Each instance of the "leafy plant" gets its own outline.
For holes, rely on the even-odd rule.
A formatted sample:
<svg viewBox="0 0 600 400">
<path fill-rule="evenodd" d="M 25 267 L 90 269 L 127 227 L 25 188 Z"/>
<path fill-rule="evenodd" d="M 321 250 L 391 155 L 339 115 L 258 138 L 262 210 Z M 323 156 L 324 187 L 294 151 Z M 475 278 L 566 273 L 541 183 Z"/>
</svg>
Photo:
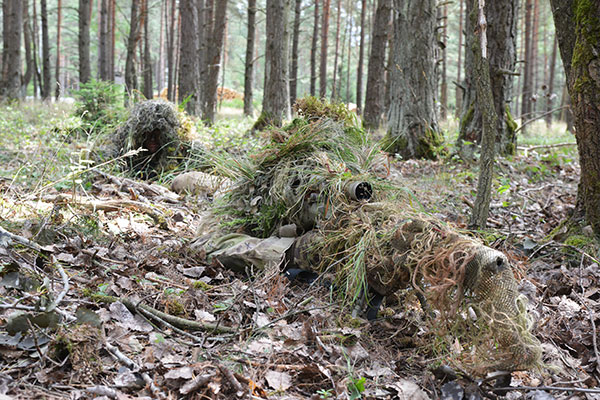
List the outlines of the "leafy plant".
<svg viewBox="0 0 600 400">
<path fill-rule="evenodd" d="M 92 80 L 86 83 L 82 83 L 79 90 L 75 91 L 74 95 L 76 99 L 75 114 L 80 117 L 88 129 L 88 132 L 94 131 L 101 132 L 109 127 L 113 127 L 123 118 L 125 110 L 123 103 L 123 95 L 121 87 L 109 82 Z"/>
</svg>

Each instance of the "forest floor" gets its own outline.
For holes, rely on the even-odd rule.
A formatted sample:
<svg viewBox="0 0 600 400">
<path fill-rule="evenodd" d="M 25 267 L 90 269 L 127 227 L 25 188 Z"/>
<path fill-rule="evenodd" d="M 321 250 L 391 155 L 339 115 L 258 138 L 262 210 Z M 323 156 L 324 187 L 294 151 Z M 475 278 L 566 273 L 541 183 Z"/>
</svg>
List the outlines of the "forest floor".
<svg viewBox="0 0 600 400">
<path fill-rule="evenodd" d="M 439 351 L 426 334 L 414 295 L 406 291 L 387 297 L 377 320 L 371 321 L 345 313 L 322 287 L 289 283 L 277 269 L 258 273 L 251 279 L 206 261 L 205 255 L 189 248 L 210 207 L 210 201 L 196 196 L 178 196 L 165 188 L 172 175 L 152 184 L 94 172 L 86 160 L 93 143 L 84 136 L 69 136 L 70 110 L 65 104 L 59 107 L 30 105 L 3 109 L 0 120 L 0 317 L 0 398 L 109 398 L 114 399 L 159 398 L 220 399 L 243 398 L 294 399 L 464 399 L 497 398 L 526 399 L 600 399 L 600 360 L 597 340 L 600 327 L 600 276 L 597 245 L 586 226 L 575 232 L 564 224 L 575 204 L 579 170 L 575 147 L 538 148 L 498 162 L 488 229 L 478 234 L 489 245 L 504 252 L 522 276 L 521 290 L 529 299 L 529 310 L 534 320 L 533 333 L 542 341 L 544 367 L 539 371 L 514 372 L 498 386 L 511 385 L 512 390 L 494 391 L 494 380 L 472 376 L 453 367 L 452 351 Z M 429 161 L 401 161 L 390 158 L 382 166 L 389 180 L 411 191 L 424 211 L 464 229 L 474 200 L 478 167 L 453 160 Z M 214 145 L 254 146 L 254 141 L 239 133 L 245 127 L 224 122 L 212 130 Z M 531 146 L 544 140 L 530 135 L 524 138 Z M 189 329 L 177 328 L 185 319 Z M 148 307 L 167 314 L 151 313 Z"/>
</svg>

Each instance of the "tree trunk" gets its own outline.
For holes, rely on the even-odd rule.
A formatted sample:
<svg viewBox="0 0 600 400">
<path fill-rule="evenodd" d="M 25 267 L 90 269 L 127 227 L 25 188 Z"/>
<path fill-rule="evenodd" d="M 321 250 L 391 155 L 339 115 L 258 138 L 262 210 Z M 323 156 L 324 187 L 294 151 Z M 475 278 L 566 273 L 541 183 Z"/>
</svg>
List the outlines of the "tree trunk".
<svg viewBox="0 0 600 400">
<path fill-rule="evenodd" d="M 109 13 L 108 0 L 101 0 L 100 11 L 99 43 L 99 79 L 105 81 L 110 81 L 110 61 L 109 57 L 110 49 L 109 24 Z"/>
<path fill-rule="evenodd" d="M 388 37 L 387 33 L 390 21 L 391 15 L 392 0 L 378 0 L 375 16 L 374 29 L 372 33 L 371 50 L 369 58 L 367 82 L 365 105 L 363 117 L 363 124 L 368 128 L 377 128 L 381 123 L 382 116 L 384 111 L 384 104 L 385 82 L 384 83 L 386 45 Z M 408 37 L 399 39 L 403 41 L 408 41 L 413 37 L 411 33 Z M 403 16 L 403 23 L 406 23 L 405 16 Z M 432 35 L 435 31 L 435 26 L 433 26 Z M 415 30 L 420 27 L 414 26 Z M 394 40 L 398 40 L 397 36 Z"/>
<path fill-rule="evenodd" d="M 137 77 L 135 63 L 137 42 L 139 37 L 139 20 L 140 0 L 132 0 L 131 4 L 130 23 L 130 27 L 127 44 L 127 50 L 125 70 L 125 81 L 126 91 L 129 96 L 133 96 L 135 91 L 137 88 Z"/>
<path fill-rule="evenodd" d="M 11 14 L 10 8 L 12 1 L 6 1 L 2 0 L 2 36 L 3 40 L 2 55 L 2 67 L 0 75 L 0 83 L 3 81 L 6 74 L 7 62 L 9 43 L 7 39 L 10 34 L 11 25 L 11 21 L 9 18 Z"/>
<path fill-rule="evenodd" d="M 337 9 L 336 32 L 336 36 L 334 60 L 334 66 L 332 88 L 332 94 L 331 96 L 334 101 L 336 101 L 338 95 L 336 90 L 337 80 L 338 64 L 339 52 L 340 36 L 341 14 L 341 0 L 337 0 Z"/>
<path fill-rule="evenodd" d="M 253 115 L 253 94 L 254 72 L 254 55 L 255 47 L 256 25 L 256 0 L 249 0 L 248 6 L 247 35 L 245 62 L 244 89 L 244 107 L 243 111 L 245 116 L 249 116 Z"/>
<path fill-rule="evenodd" d="M 553 47 L 552 52 L 550 58 L 549 68 L 548 87 L 546 98 L 546 115 L 545 119 L 548 129 L 552 123 L 552 115 L 551 111 L 553 107 L 553 101 L 555 96 L 554 91 L 554 81 L 556 64 L 557 42 L 556 34 L 553 41 Z"/>
<path fill-rule="evenodd" d="M 108 68 L 107 79 L 114 83 L 115 79 L 115 62 L 116 42 L 115 44 L 116 36 L 116 0 L 109 0 L 109 12 L 110 18 L 108 26 L 108 30 L 110 38 L 110 43 L 108 51 Z"/>
<path fill-rule="evenodd" d="M 352 50 L 353 28 L 353 24 L 354 20 L 353 16 L 354 12 L 354 0 L 348 0 L 349 6 L 347 5 L 349 9 L 349 15 L 353 17 L 348 18 L 347 34 L 348 44 L 347 52 L 348 50 L 348 56 L 346 72 L 346 90 L 345 101 L 348 105 L 352 100 L 351 95 L 350 83 L 351 77 L 350 77 L 352 57 Z"/>
<path fill-rule="evenodd" d="M 517 0 L 499 2 L 490 1 L 486 3 L 484 12 L 490 22 L 488 27 L 489 39 L 487 46 L 488 60 L 493 97 L 496 111 L 499 134 L 496 138 L 496 151 L 500 154 L 505 155 L 514 154 L 516 147 L 515 123 L 512 118 L 509 107 L 512 95 L 513 72 L 516 64 L 516 28 Z M 482 121 L 482 103 L 478 97 L 473 75 L 467 73 L 475 69 L 473 51 L 465 51 L 465 93 L 461 118 L 460 129 L 457 145 L 462 158 L 469 160 L 473 159 L 476 145 L 481 143 Z M 466 49 L 471 49 L 474 36 L 469 34 L 476 29 L 471 18 L 466 19 Z M 467 16 L 473 11 L 472 0 L 467 0 Z"/>
<path fill-rule="evenodd" d="M 435 149 L 441 142 L 438 132 L 437 112 L 435 103 L 437 88 L 436 61 L 435 55 L 437 48 L 435 29 L 436 23 L 435 0 L 394 0 L 394 61 L 391 73 L 391 104 L 388 120 L 388 130 L 385 140 L 387 151 L 401 155 L 404 159 L 415 158 L 424 158 L 435 159 L 437 154 Z M 384 26 L 376 22 L 376 27 Z M 376 49 L 373 45 L 372 53 Z M 370 99 L 365 104 L 369 105 Z"/>
<path fill-rule="evenodd" d="M 36 1 L 34 0 L 33 3 L 32 27 L 33 39 L 33 52 L 34 74 L 34 98 L 37 98 L 38 94 L 41 96 L 42 90 L 42 79 L 38 61 L 39 49 L 40 49 L 38 39 L 39 41 L 39 30 L 37 16 L 37 12 Z"/>
<path fill-rule="evenodd" d="M 523 81 L 521 107 L 521 118 L 522 124 L 527 120 L 531 118 L 531 104 L 532 88 L 531 83 L 532 73 L 532 51 L 531 36 L 532 14 L 532 0 L 525 0 L 525 17 L 524 21 L 525 27 L 523 32 L 525 43 L 525 49 L 524 60 L 525 64 L 523 70 Z M 526 126 L 521 129 L 523 134 L 526 132 Z"/>
<path fill-rule="evenodd" d="M 291 60 L 290 83 L 289 82 L 290 90 L 290 104 L 294 104 L 296 100 L 297 96 L 298 64 L 298 49 L 300 32 L 302 0 L 295 0 L 294 19 L 293 28 L 292 43 Z"/>
<path fill-rule="evenodd" d="M 162 90 L 164 86 L 164 70 L 165 66 L 164 57 L 164 27 L 166 22 L 166 18 L 165 14 L 166 6 L 164 1 L 161 1 L 160 6 L 160 23 L 158 51 L 158 55 L 156 71 L 156 75 L 157 89 L 160 96 Z"/>
<path fill-rule="evenodd" d="M 60 71 L 61 49 L 61 42 L 62 20 L 62 0 L 58 0 L 57 7 L 57 24 L 56 47 L 56 51 L 55 74 L 55 97 L 57 101 L 60 96 L 62 87 L 60 80 Z"/>
<path fill-rule="evenodd" d="M 144 60 L 143 64 L 144 66 L 143 80 L 144 84 L 144 88 L 143 95 L 148 99 L 153 99 L 153 78 L 152 63 L 150 46 L 149 23 L 149 16 L 148 1 L 150 0 L 145 0 L 144 3 Z"/>
<path fill-rule="evenodd" d="M 30 22 L 29 7 L 29 0 L 23 2 L 22 16 L 23 22 L 23 37 L 25 48 L 26 70 L 21 83 L 21 97 L 24 98 L 27 94 L 27 90 L 32 78 L 34 74 L 34 65 L 32 51 L 32 34 Z M 34 86 L 34 94 L 35 92 L 35 84 Z"/>
<path fill-rule="evenodd" d="M 327 94 L 327 66 L 328 44 L 329 26 L 330 0 L 323 0 L 323 8 L 321 26 L 321 43 L 320 66 L 319 93 L 320 98 L 325 98 Z"/>
<path fill-rule="evenodd" d="M 365 38 L 366 18 L 367 0 L 361 0 L 360 32 L 359 53 L 359 57 L 357 69 L 357 80 L 356 97 L 357 111 L 359 115 L 362 113 L 363 81 L 364 50 L 365 46 Z"/>
<path fill-rule="evenodd" d="M 174 81 L 175 59 L 175 44 L 176 26 L 175 22 L 176 6 L 176 0 L 165 0 L 168 2 L 170 1 L 170 5 L 169 22 L 169 27 L 167 33 L 167 62 L 168 74 L 167 78 L 168 92 L 168 101 L 175 101 L 175 85 Z"/>
<path fill-rule="evenodd" d="M 462 64 L 463 42 L 463 17 L 464 15 L 463 10 L 463 6 L 464 0 L 459 0 L 459 25 L 457 57 L 457 76 L 456 81 L 458 84 L 455 89 L 455 116 L 457 117 L 461 115 L 462 109 L 462 103 L 464 86 L 462 80 L 461 74 L 463 66 Z"/>
<path fill-rule="evenodd" d="M 214 13 L 214 21 L 212 33 L 210 41 L 210 46 L 208 46 L 208 66 L 205 87 L 203 88 L 205 97 L 204 109 L 202 112 L 202 118 L 210 123 L 214 123 L 217 103 L 217 95 L 218 79 L 221 66 L 221 60 L 224 46 L 225 34 L 225 30 L 227 18 L 227 0 L 218 0 L 216 6 Z M 289 95 L 288 91 L 285 96 Z"/>
<path fill-rule="evenodd" d="M 531 49 L 531 75 L 530 79 L 532 91 L 531 96 L 532 101 L 530 106 L 531 118 L 535 118 L 536 114 L 537 98 L 537 91 L 539 87 L 537 69 L 538 51 L 539 29 L 539 15 L 540 11 L 539 4 L 539 0 L 534 0 L 532 19 Z"/>
<path fill-rule="evenodd" d="M 51 85 L 50 56 L 50 51 L 48 29 L 47 2 L 46 0 L 41 0 L 41 9 L 42 41 L 43 67 L 43 74 L 42 97 L 44 100 L 48 99 L 50 95 Z"/>
<path fill-rule="evenodd" d="M 185 110 L 192 115 L 198 115 L 200 111 L 200 105 L 197 98 L 198 92 L 198 69 L 196 63 L 198 48 L 197 31 L 198 33 L 197 20 L 197 8 L 194 0 L 179 0 L 179 12 L 181 16 L 181 33 L 180 50 L 181 58 L 179 70 L 179 95 L 180 101 L 185 102 Z"/>
<path fill-rule="evenodd" d="M 585 212 L 586 221 L 592 226 L 596 235 L 600 236 L 600 137 L 598 133 L 600 129 L 600 75 L 600 3 L 588 0 L 551 0 L 552 9 L 561 56 L 566 73 L 567 83 L 575 119 L 576 134 L 581 170 L 581 175 L 578 191 L 578 203 L 582 205 Z"/>
<path fill-rule="evenodd" d="M 440 7 L 442 8 L 440 22 L 442 26 L 441 31 L 441 70 L 440 99 L 440 120 L 446 120 L 448 108 L 447 77 L 447 54 L 446 50 L 447 44 L 447 25 L 448 21 L 447 14 L 447 9 L 448 3 L 443 3 Z"/>
<path fill-rule="evenodd" d="M 486 0 L 471 0 L 480 7 L 473 7 L 473 12 L 469 17 L 470 25 L 477 28 L 476 32 L 468 31 L 473 38 L 471 48 L 474 59 L 474 77 L 478 101 L 481 110 L 483 122 L 482 127 L 483 131 L 482 136 L 480 166 L 480 172 L 477 189 L 477 193 L 469 226 L 473 229 L 484 229 L 488 218 L 492 184 L 495 153 L 495 144 L 498 133 L 498 118 L 496 112 L 490 75 L 490 67 L 487 57 L 487 25 L 484 10 Z"/>
<path fill-rule="evenodd" d="M 316 93 L 316 82 L 317 80 L 316 69 L 317 47 L 318 43 L 319 21 L 318 22 L 319 12 L 319 0 L 314 0 L 314 9 L 313 30 L 311 46 L 310 59 L 310 95 L 315 97 Z"/>
<path fill-rule="evenodd" d="M 11 100 L 19 99 L 21 94 L 21 45 L 23 21 L 22 15 L 23 11 L 21 0 L 4 0 L 3 11 L 8 12 L 7 17 L 4 21 L 9 23 L 8 27 L 3 38 L 6 55 L 3 54 L 4 63 L 2 81 L 0 87 L 0 98 Z"/>
<path fill-rule="evenodd" d="M 261 129 L 267 125 L 281 126 L 284 119 L 290 119 L 289 87 L 288 80 L 288 39 L 289 35 L 288 28 L 289 0 L 267 0 L 266 38 L 265 59 L 265 86 L 262 112 L 253 129 Z"/>
<path fill-rule="evenodd" d="M 78 40 L 79 62 L 79 79 L 81 83 L 85 83 L 89 81 L 91 77 L 90 56 L 90 6 L 91 0 L 79 0 L 79 7 L 78 11 L 79 15 L 79 29 Z"/>
</svg>

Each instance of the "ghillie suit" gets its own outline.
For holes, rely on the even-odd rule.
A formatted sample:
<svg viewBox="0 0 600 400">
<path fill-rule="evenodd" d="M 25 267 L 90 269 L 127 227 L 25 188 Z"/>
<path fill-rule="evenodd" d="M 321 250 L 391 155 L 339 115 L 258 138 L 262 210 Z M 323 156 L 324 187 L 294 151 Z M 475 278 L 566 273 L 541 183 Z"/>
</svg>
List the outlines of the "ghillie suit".
<svg viewBox="0 0 600 400">
<path fill-rule="evenodd" d="M 125 158 L 125 169 L 146 178 L 151 177 L 155 174 L 173 168 L 177 163 L 177 158 L 181 158 L 187 151 L 186 143 L 191 139 L 193 128 L 193 122 L 183 113 L 178 111 L 174 104 L 160 100 L 150 100 L 138 103 L 131 110 L 129 118 L 115 131 L 114 140 L 115 156 L 123 156 L 132 151 L 135 153 Z"/>
<path fill-rule="evenodd" d="M 255 236 L 267 237 L 281 247 L 288 238 L 272 239 L 284 224 L 293 224 L 300 235 L 284 253 L 285 268 L 297 268 L 331 276 L 344 304 L 348 305 L 367 297 L 370 291 L 383 297 L 403 288 L 413 288 L 421 298 L 430 332 L 445 342 L 447 348 L 461 347 L 464 351 L 454 356 L 461 367 L 477 375 L 493 369 L 515 370 L 539 366 L 541 353 L 539 341 L 532 335 L 523 297 L 519 295 L 513 269 L 503 254 L 416 210 L 413 206 L 414 200 L 406 192 L 377 177 L 373 171 L 374 161 L 379 152 L 370 146 L 365 132 L 344 118 L 337 120 L 300 118 L 285 128 L 270 132 L 272 140 L 268 147 L 245 162 L 237 160 L 219 168 L 236 181 L 215 212 L 231 216 L 230 224 Z M 221 240 L 207 243 L 208 250 L 231 257 L 232 253 L 222 252 L 228 245 Z M 233 248 L 243 250 L 249 242 L 239 243 L 234 234 L 228 238 Z M 260 268 L 255 252 L 246 261 Z"/>
</svg>

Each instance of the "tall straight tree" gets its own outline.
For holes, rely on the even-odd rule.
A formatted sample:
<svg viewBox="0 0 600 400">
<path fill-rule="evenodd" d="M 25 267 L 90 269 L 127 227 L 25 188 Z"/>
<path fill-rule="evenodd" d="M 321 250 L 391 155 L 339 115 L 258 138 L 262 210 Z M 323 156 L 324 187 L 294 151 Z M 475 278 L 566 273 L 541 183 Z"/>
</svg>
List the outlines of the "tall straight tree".
<svg viewBox="0 0 600 400">
<path fill-rule="evenodd" d="M 137 43 L 139 39 L 140 5 L 140 0 L 132 0 L 131 4 L 130 23 L 130 28 L 127 43 L 127 49 L 125 71 L 125 83 L 127 94 L 131 96 L 137 88 L 137 77 L 135 63 Z"/>
<path fill-rule="evenodd" d="M 169 101 L 175 101 L 175 77 L 174 72 L 176 68 L 175 49 L 176 23 L 176 0 L 166 0 L 169 19 L 167 34 L 167 63 L 168 73 L 167 77 L 168 97 Z"/>
<path fill-rule="evenodd" d="M 153 99 L 153 77 L 150 40 L 149 21 L 150 17 L 149 12 L 149 8 L 148 4 L 149 0 L 144 0 L 144 13 L 143 24 L 144 40 L 143 81 L 143 92 L 144 96 L 148 99 Z"/>
<path fill-rule="evenodd" d="M 40 11 L 41 15 L 42 37 L 42 48 L 43 65 L 42 67 L 43 71 L 43 75 L 42 94 L 41 92 L 42 99 L 46 100 L 50 97 L 51 85 L 50 56 L 50 50 L 48 28 L 47 0 L 41 0 L 41 6 Z"/>
<path fill-rule="evenodd" d="M 55 98 L 58 99 L 61 93 L 60 72 L 61 50 L 61 42 L 62 20 L 62 0 L 58 0 L 57 5 L 57 23 L 56 46 L 56 52 L 55 75 Z"/>
<path fill-rule="evenodd" d="M 194 115 L 198 115 L 200 110 L 200 105 L 198 101 L 198 69 L 196 64 L 198 48 L 197 8 L 194 0 L 179 0 L 179 10 L 181 17 L 181 32 L 180 51 L 181 57 L 179 69 L 179 97 L 181 101 L 185 101 L 185 108 L 188 113 Z"/>
<path fill-rule="evenodd" d="M 321 44 L 320 65 L 319 92 L 319 96 L 322 98 L 326 97 L 327 91 L 327 64 L 328 46 L 329 24 L 330 4 L 331 0 L 323 0 L 323 5 L 321 27 Z"/>
<path fill-rule="evenodd" d="M 581 0 L 551 0 L 551 4 L 559 47 L 566 75 L 567 85 L 575 118 L 575 132 L 581 169 L 581 174 L 577 196 L 577 209 L 583 211 L 586 220 L 592 227 L 596 235 L 600 238 L 600 137 L 598 133 L 600 129 L 600 79 L 600 5 L 597 1 Z"/>
<path fill-rule="evenodd" d="M 109 23 L 109 0 L 101 0 L 100 5 L 99 37 L 98 56 L 98 63 L 99 67 L 98 74 L 100 80 L 108 81 L 111 80 L 110 71 L 110 46 Z"/>
<path fill-rule="evenodd" d="M 363 83 L 364 48 L 365 44 L 366 15 L 367 1 L 365 0 L 361 0 L 360 32 L 359 52 L 359 56 L 357 69 L 356 90 L 356 95 L 357 111 L 360 115 L 362 112 Z"/>
<path fill-rule="evenodd" d="M 368 128 L 376 128 L 380 125 L 384 111 L 384 107 L 385 81 L 384 83 L 386 46 L 388 39 L 388 30 L 390 25 L 391 17 L 392 0 L 378 0 L 377 7 L 375 14 L 374 31 L 372 34 L 371 49 L 369 58 L 367 82 L 365 104 L 363 116 L 363 124 Z M 410 35 L 402 39 L 395 38 L 395 40 L 408 41 L 414 36 Z"/>
<path fill-rule="evenodd" d="M 444 3 L 439 6 L 438 10 L 441 14 L 440 22 L 441 24 L 441 38 L 440 43 L 442 43 L 441 48 L 441 69 L 440 73 L 441 77 L 440 92 L 440 116 L 441 120 L 445 120 L 447 116 L 448 105 L 447 80 L 447 53 L 446 49 L 447 45 L 447 25 L 448 23 L 447 12 L 448 3 Z"/>
<path fill-rule="evenodd" d="M 206 37 L 210 44 L 205 47 L 207 50 L 207 71 L 204 84 L 204 101 L 202 113 L 202 118 L 209 123 L 213 123 L 215 118 L 217 101 L 217 93 L 219 74 L 221 67 L 221 62 L 224 46 L 227 18 L 227 0 L 220 0 L 215 3 L 214 14 L 212 22 L 212 31 Z"/>
<path fill-rule="evenodd" d="M 288 79 L 288 19 L 290 4 L 290 0 L 267 0 L 265 63 L 265 78 L 263 107 L 261 115 L 253 129 L 260 129 L 266 125 L 272 125 L 281 126 L 283 120 L 290 118 L 289 88 Z"/>
<path fill-rule="evenodd" d="M 21 0 L 4 0 L 3 7 L 3 12 L 9 12 L 3 22 L 9 24 L 8 29 L 4 30 L 3 43 L 4 52 L 2 57 L 4 61 L 2 78 L 0 86 L 0 98 L 12 100 L 20 98 L 21 80 L 21 42 L 23 22 L 22 15 L 23 10 Z"/>
<path fill-rule="evenodd" d="M 554 86 L 556 63 L 557 43 L 557 39 L 555 35 L 553 42 L 553 47 L 552 52 L 550 58 L 549 73 L 548 82 L 548 89 L 546 99 L 546 115 L 545 120 L 548 127 L 550 127 L 552 120 L 552 112 L 554 93 Z"/>
<path fill-rule="evenodd" d="M 251 116 L 253 113 L 253 95 L 254 73 L 254 55 L 255 47 L 256 25 L 256 0 L 249 0 L 247 12 L 248 12 L 247 19 L 247 36 L 245 60 L 244 91 L 244 106 L 243 111 L 245 116 Z"/>
<path fill-rule="evenodd" d="M 338 61 L 339 57 L 340 37 L 341 14 L 342 4 L 341 0 L 337 0 L 337 9 L 336 30 L 335 43 L 334 66 L 333 72 L 332 91 L 332 99 L 336 100 L 338 96 L 337 89 L 336 91 L 337 85 Z"/>
<path fill-rule="evenodd" d="M 455 90 L 455 116 L 459 116 L 461 112 L 462 108 L 463 90 L 461 78 L 462 66 L 463 28 L 463 4 L 464 0 L 459 0 L 459 23 L 458 46 L 457 53 L 458 51 L 457 64 L 457 76 L 456 80 L 457 84 Z"/>
<path fill-rule="evenodd" d="M 521 106 L 521 118 L 522 122 L 530 118 L 531 108 L 532 84 L 531 82 L 532 74 L 532 66 L 533 62 L 532 57 L 531 29 L 532 23 L 532 14 L 533 0 L 525 0 L 524 32 L 523 31 L 525 49 L 524 50 L 524 60 L 522 93 Z M 521 129 L 525 134 L 525 126 Z"/>
<path fill-rule="evenodd" d="M 34 64 L 32 50 L 32 34 L 29 11 L 29 0 L 23 2 L 22 8 L 23 32 L 23 37 L 25 50 L 26 70 L 21 82 L 21 93 L 20 97 L 25 97 L 27 93 L 27 89 L 34 73 Z M 35 92 L 35 86 L 34 88 L 34 94 Z"/>
<path fill-rule="evenodd" d="M 79 0 L 78 14 L 79 20 L 78 44 L 79 60 L 79 79 L 81 83 L 85 83 L 89 81 L 91 77 L 90 54 L 90 8 L 91 0 Z"/>
<path fill-rule="evenodd" d="M 295 0 L 294 17 L 292 40 L 291 62 L 290 73 L 290 104 L 294 104 L 296 100 L 297 96 L 298 74 L 298 62 L 299 42 L 301 18 L 301 14 L 302 0 Z"/>
<path fill-rule="evenodd" d="M 310 95 L 315 97 L 316 93 L 316 83 L 317 79 L 316 70 L 316 64 L 317 52 L 318 40 L 319 24 L 318 20 L 319 16 L 319 0 L 314 0 L 314 8 L 313 31 L 311 44 L 310 61 Z"/>
<path fill-rule="evenodd" d="M 401 155 L 404 159 L 413 158 L 436 158 L 435 149 L 441 141 L 438 131 L 437 111 L 435 102 L 437 89 L 436 58 L 437 44 L 435 32 L 436 22 L 436 0 L 394 0 L 394 21 L 393 25 L 394 33 L 394 67 L 391 72 L 391 104 L 388 116 L 388 131 L 385 139 L 388 151 Z"/>
<path fill-rule="evenodd" d="M 110 40 L 109 48 L 108 79 L 113 82 L 115 81 L 115 68 L 116 46 L 116 0 L 109 0 L 109 15 L 110 17 L 109 22 L 108 29 Z"/>
<path fill-rule="evenodd" d="M 496 151 L 500 154 L 505 155 L 514 154 L 516 146 L 515 124 L 511 116 L 510 109 L 514 72 L 516 61 L 516 27 L 518 4 L 518 0 L 507 0 L 502 2 L 492 1 L 486 2 L 484 11 L 489 22 L 487 48 L 492 90 L 497 118 L 497 124 Z M 465 80 L 465 93 L 458 142 L 459 153 L 466 159 L 472 159 L 477 144 L 481 144 L 482 120 L 482 103 L 478 96 L 474 74 L 468 73 L 475 68 L 474 61 L 474 53 L 470 50 L 475 39 L 470 33 L 476 29 L 471 18 L 467 18 L 466 23 Z M 471 0 L 467 0 L 467 15 L 474 11 L 474 6 Z"/>
</svg>

